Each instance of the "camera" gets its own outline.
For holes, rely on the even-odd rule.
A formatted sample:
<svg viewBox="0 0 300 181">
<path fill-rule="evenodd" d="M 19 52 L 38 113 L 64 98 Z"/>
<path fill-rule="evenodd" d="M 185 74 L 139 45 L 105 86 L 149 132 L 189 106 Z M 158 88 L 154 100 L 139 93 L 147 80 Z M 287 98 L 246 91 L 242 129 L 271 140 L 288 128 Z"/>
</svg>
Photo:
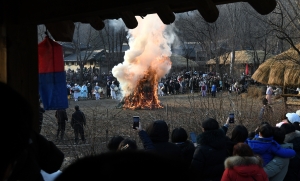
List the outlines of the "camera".
<svg viewBox="0 0 300 181">
<path fill-rule="evenodd" d="M 133 116 L 133 124 L 132 128 L 135 129 L 137 128 L 135 127 L 139 127 L 139 118 L 140 120 L 139 116 Z"/>
<path fill-rule="evenodd" d="M 230 113 L 229 116 L 229 123 L 234 123 L 234 113 Z"/>
</svg>

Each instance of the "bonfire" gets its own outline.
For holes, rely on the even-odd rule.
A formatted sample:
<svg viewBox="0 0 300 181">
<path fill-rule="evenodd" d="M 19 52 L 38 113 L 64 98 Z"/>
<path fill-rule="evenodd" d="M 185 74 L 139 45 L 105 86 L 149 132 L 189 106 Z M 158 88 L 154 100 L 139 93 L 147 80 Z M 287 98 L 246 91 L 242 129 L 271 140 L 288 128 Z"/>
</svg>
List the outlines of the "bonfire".
<svg viewBox="0 0 300 181">
<path fill-rule="evenodd" d="M 135 89 L 131 94 L 124 98 L 124 103 L 123 108 L 131 109 L 135 110 L 136 109 L 152 109 L 163 108 L 158 98 L 158 90 L 157 92 L 158 86 L 158 79 L 156 71 L 151 68 L 149 68 L 149 69 L 146 73 L 145 71 L 144 77 L 140 80 L 139 80 Z"/>
</svg>

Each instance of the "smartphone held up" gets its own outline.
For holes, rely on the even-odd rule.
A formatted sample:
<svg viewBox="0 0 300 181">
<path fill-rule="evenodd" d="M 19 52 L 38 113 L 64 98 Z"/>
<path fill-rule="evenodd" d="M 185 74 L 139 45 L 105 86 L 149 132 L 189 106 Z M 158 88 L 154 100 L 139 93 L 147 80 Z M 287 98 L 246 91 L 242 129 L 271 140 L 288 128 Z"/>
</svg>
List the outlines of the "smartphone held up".
<svg viewBox="0 0 300 181">
<path fill-rule="evenodd" d="M 230 113 L 229 116 L 229 123 L 234 123 L 234 113 Z"/>
<path fill-rule="evenodd" d="M 137 128 L 135 127 L 139 127 L 139 118 L 140 120 L 139 116 L 133 116 L 133 124 L 132 128 L 135 129 Z"/>
</svg>

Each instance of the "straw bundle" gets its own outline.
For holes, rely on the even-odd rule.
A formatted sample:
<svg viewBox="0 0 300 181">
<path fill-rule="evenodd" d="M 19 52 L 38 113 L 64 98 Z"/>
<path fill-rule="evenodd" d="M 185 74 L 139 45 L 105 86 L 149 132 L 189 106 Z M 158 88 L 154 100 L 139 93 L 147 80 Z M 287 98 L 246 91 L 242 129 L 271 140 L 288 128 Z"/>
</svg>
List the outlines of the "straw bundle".
<svg viewBox="0 0 300 181">
<path fill-rule="evenodd" d="M 256 80 L 256 81 L 264 84 L 268 84 L 270 71 L 271 68 L 269 67 L 272 65 L 272 61 L 267 61 L 265 62 L 259 66 L 259 67 L 254 73 L 252 76 L 252 79 Z"/>
<path fill-rule="evenodd" d="M 239 64 L 252 63 L 253 63 L 255 53 L 257 53 L 257 58 L 260 58 L 258 59 L 263 60 L 265 56 L 265 52 L 261 50 L 258 50 L 254 52 L 253 50 L 242 50 L 238 51 L 235 51 L 235 63 Z M 232 62 L 230 62 L 231 57 L 230 53 L 226 53 L 219 57 L 219 62 L 220 64 L 224 64 L 224 61 L 226 65 L 228 65 Z M 205 64 L 212 65 L 216 64 L 216 60 L 215 59 L 211 59 Z M 268 58 L 270 58 L 272 56 L 268 54 L 267 57 Z"/>
<path fill-rule="evenodd" d="M 300 72 L 300 57 L 298 53 L 294 49 L 290 49 L 278 55 L 267 60 L 262 64 L 259 67 L 254 73 L 252 76 L 253 79 L 261 83 L 266 84 L 279 86 L 292 87 L 299 87 L 300 85 L 300 78 L 299 80 Z M 300 44 L 296 46 L 296 47 L 300 48 Z"/>
<path fill-rule="evenodd" d="M 270 85 L 274 85 L 279 86 L 284 84 L 284 79 L 282 78 L 278 78 L 280 77 L 284 77 L 285 71 L 285 65 L 281 63 L 273 61 L 271 65 L 270 64 L 270 68 L 268 83 Z"/>
</svg>

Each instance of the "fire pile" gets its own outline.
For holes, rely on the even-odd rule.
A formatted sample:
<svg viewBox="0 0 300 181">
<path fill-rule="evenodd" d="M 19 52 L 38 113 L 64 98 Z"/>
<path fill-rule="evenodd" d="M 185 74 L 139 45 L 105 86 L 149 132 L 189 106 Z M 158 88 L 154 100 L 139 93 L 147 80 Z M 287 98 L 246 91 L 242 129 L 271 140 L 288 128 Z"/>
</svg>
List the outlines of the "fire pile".
<svg viewBox="0 0 300 181">
<path fill-rule="evenodd" d="M 123 108 L 131 109 L 135 110 L 136 109 L 154 109 L 163 108 L 158 98 L 158 90 L 157 92 L 158 86 L 158 77 L 156 71 L 151 68 L 150 67 L 146 73 L 145 71 L 144 77 L 140 80 L 139 80 L 135 89 L 131 94 L 124 98 L 124 103 Z"/>
</svg>

